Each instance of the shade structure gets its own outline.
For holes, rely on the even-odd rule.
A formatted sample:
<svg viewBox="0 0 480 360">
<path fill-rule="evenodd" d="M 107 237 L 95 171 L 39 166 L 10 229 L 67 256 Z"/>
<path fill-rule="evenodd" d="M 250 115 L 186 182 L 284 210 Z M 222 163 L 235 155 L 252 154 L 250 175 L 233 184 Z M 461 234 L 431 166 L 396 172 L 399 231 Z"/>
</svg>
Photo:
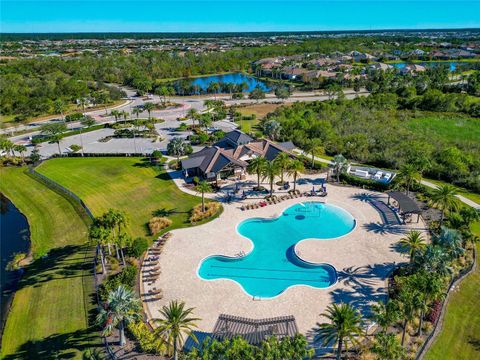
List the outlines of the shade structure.
<svg viewBox="0 0 480 360">
<path fill-rule="evenodd" d="M 240 335 L 243 338 L 249 343 L 256 346 L 273 335 L 279 338 L 295 336 L 298 332 L 298 328 L 294 316 L 284 316 L 261 319 L 253 319 L 229 315 L 221 314 L 217 320 L 213 332 L 213 337 L 220 340 L 229 339 Z"/>
</svg>

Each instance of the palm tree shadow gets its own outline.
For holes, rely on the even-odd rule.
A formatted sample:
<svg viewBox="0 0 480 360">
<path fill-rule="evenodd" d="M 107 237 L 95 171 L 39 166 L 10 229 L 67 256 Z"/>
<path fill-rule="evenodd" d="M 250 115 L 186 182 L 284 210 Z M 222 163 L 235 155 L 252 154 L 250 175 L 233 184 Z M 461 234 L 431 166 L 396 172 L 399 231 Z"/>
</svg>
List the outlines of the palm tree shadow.
<svg viewBox="0 0 480 360">
<path fill-rule="evenodd" d="M 378 234 L 384 235 L 388 234 L 401 235 L 405 234 L 411 229 L 408 229 L 404 227 L 397 224 L 380 223 L 376 222 L 372 222 L 364 224 L 362 226 L 366 231 L 371 232 Z"/>
<path fill-rule="evenodd" d="M 152 212 L 152 215 L 156 217 L 166 217 L 170 216 L 174 214 L 183 213 L 187 213 L 185 212 L 180 212 L 175 209 L 177 208 L 170 209 L 162 208 Z"/>
<path fill-rule="evenodd" d="M 379 195 L 370 193 L 362 192 L 364 193 L 357 193 L 352 195 L 351 197 L 352 199 L 364 202 L 378 201 L 382 199 L 383 197 Z"/>
<path fill-rule="evenodd" d="M 79 330 L 73 332 L 61 334 L 53 334 L 41 340 L 31 340 L 26 342 L 19 347 L 15 353 L 7 355 L 3 358 L 4 360 L 23 359 L 44 359 L 48 360 L 65 359 L 70 359 L 77 358 L 79 354 L 74 351 L 83 351 L 97 347 L 98 348 L 102 348 L 103 346 L 97 332 L 92 328 L 87 329 Z"/>
</svg>

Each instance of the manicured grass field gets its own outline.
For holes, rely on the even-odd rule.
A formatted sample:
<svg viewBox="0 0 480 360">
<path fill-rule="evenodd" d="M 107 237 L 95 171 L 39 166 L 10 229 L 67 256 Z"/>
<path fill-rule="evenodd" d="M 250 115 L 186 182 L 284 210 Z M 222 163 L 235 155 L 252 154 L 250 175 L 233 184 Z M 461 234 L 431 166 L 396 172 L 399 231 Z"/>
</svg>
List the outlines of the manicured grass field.
<svg viewBox="0 0 480 360">
<path fill-rule="evenodd" d="M 477 262 L 477 267 L 474 273 L 469 275 L 454 292 L 448 305 L 442 331 L 425 357 L 426 360 L 472 359 L 476 359 L 480 358 L 480 313 L 478 310 L 478 304 L 480 296 L 480 268 Z M 474 230 L 477 236 L 480 236 L 480 223 L 476 223 Z M 480 243 L 477 243 L 477 254 L 480 254 Z"/>
<path fill-rule="evenodd" d="M 25 174 L 23 168 L 0 168 L 0 191 L 10 199 L 28 219 L 31 232 L 32 249 L 35 260 L 27 268 L 19 284 L 5 328 L 2 340 L 1 359 L 52 359 L 56 356 L 66 359 L 81 358 L 81 353 L 84 348 L 100 343 L 95 333 L 88 325 L 88 317 L 92 307 L 90 298 L 94 289 L 92 271 L 92 250 L 84 244 L 87 240 L 87 223 L 78 214 L 71 203 L 61 196 Z M 49 254 L 45 258 L 41 258 L 44 254 Z"/>
<path fill-rule="evenodd" d="M 200 198 L 186 194 L 177 188 L 166 172 L 151 166 L 140 158 L 112 158 L 65 158 L 49 160 L 37 168 L 39 172 L 64 186 L 79 196 L 96 216 L 101 215 L 110 208 L 121 210 L 125 212 L 129 220 L 128 230 L 132 237 L 148 237 L 147 223 L 154 216 L 168 216 L 173 222 L 169 229 L 190 226 L 189 213 L 192 207 L 200 203 Z"/>
<path fill-rule="evenodd" d="M 460 145 L 468 146 L 469 144 L 478 146 L 478 139 L 480 139 L 480 119 L 469 118 L 455 114 L 450 115 L 452 116 L 442 115 L 432 115 L 423 117 L 413 118 L 407 122 L 407 127 L 411 130 L 418 134 L 422 134 L 427 139 L 433 143 L 438 140 L 444 142 Z"/>
<path fill-rule="evenodd" d="M 255 132 L 260 121 L 262 119 L 269 113 L 273 111 L 281 105 L 277 104 L 259 103 L 261 104 L 256 104 L 243 107 L 239 107 L 238 110 L 242 115 L 247 116 L 254 115 L 257 117 L 253 120 L 246 120 L 242 119 L 237 122 L 239 125 L 241 130 L 246 133 Z"/>
</svg>

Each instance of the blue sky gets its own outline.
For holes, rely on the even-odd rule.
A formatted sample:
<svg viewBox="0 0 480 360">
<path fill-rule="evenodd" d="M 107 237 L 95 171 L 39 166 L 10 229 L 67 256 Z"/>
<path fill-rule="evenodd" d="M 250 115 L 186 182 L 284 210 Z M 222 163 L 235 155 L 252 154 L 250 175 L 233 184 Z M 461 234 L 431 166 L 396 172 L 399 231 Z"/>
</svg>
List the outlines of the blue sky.
<svg viewBox="0 0 480 360">
<path fill-rule="evenodd" d="M 179 0 L 136 0 L 108 0 L 88 1 L 60 0 L 54 1 L 0 0 L 0 32 L 177 32 L 270 31 L 346 30 L 442 28 L 480 27 L 480 0 L 471 1 L 455 0 L 385 0 L 381 1 L 363 0 L 350 1 L 344 0 L 317 0 L 307 1 L 279 0 L 225 0 L 221 1 Z"/>
</svg>

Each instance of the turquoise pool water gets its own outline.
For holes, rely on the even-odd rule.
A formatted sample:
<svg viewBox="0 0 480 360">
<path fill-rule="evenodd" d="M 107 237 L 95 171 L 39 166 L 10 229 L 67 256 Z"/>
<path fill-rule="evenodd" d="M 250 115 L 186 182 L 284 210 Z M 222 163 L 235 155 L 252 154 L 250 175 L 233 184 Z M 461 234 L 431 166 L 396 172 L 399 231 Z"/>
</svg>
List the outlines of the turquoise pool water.
<svg viewBox="0 0 480 360">
<path fill-rule="evenodd" d="M 352 231 L 355 225 L 355 221 L 351 214 L 339 207 L 333 205 L 316 202 L 305 202 L 288 207 L 277 219 L 250 218 L 240 223 L 237 228 L 238 232 L 252 241 L 254 246 L 253 250 L 245 256 L 235 258 L 217 255 L 206 258 L 201 264 L 198 271 L 200 277 L 207 280 L 228 279 L 235 281 L 249 294 L 256 297 L 268 298 L 277 296 L 290 286 L 299 285 L 305 285 L 320 288 L 325 288 L 335 283 L 337 278 L 336 271 L 330 264 L 314 264 L 303 261 L 295 253 L 295 245 L 303 239 L 312 238 L 323 240 L 339 237 Z"/>
</svg>

